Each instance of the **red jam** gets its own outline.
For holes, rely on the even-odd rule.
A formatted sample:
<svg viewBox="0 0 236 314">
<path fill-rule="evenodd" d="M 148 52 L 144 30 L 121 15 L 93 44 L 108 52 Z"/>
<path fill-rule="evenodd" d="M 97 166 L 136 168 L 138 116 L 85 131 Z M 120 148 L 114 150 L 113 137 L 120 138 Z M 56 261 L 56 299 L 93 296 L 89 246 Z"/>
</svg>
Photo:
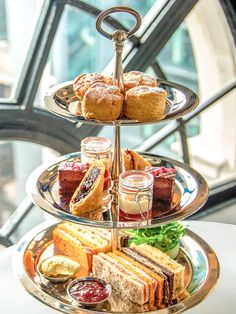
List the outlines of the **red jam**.
<svg viewBox="0 0 236 314">
<path fill-rule="evenodd" d="M 104 300 L 109 296 L 109 292 L 107 288 L 101 283 L 95 280 L 85 280 L 87 281 L 82 281 L 74 284 L 70 289 L 70 293 L 72 297 L 80 302 L 87 303 L 96 303 Z"/>
<path fill-rule="evenodd" d="M 152 219 L 152 209 L 149 210 L 149 217 L 147 212 L 143 213 L 143 215 L 139 214 L 129 214 L 124 211 L 121 209 L 119 209 L 119 221 L 123 222 L 128 221 L 140 221 L 148 219 Z"/>
</svg>

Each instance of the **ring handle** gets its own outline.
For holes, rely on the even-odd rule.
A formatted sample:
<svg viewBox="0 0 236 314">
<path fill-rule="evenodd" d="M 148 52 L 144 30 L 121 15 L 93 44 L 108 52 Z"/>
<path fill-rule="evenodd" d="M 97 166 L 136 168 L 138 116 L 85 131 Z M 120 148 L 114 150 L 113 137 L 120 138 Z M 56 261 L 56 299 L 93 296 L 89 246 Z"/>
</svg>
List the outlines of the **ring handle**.
<svg viewBox="0 0 236 314">
<path fill-rule="evenodd" d="M 130 14 L 134 16 L 136 20 L 136 23 L 132 29 L 127 32 L 126 33 L 126 38 L 128 38 L 134 34 L 140 27 L 142 22 L 141 17 L 138 12 L 128 7 L 124 6 L 120 6 L 116 7 L 113 7 L 101 12 L 97 18 L 96 23 L 96 27 L 99 33 L 100 33 L 105 37 L 112 40 L 113 38 L 112 34 L 109 33 L 105 31 L 102 27 L 102 22 L 106 17 L 112 13 L 119 12 L 125 12 Z"/>
</svg>

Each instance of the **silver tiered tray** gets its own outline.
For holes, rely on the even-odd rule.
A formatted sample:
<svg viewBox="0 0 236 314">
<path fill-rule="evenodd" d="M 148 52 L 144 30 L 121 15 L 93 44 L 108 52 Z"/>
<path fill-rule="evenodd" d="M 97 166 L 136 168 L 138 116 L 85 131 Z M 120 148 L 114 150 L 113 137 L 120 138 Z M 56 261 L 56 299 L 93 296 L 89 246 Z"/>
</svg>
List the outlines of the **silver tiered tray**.
<svg viewBox="0 0 236 314">
<path fill-rule="evenodd" d="M 70 99 L 74 98 L 75 96 L 73 89 L 73 82 L 68 82 L 61 84 L 55 86 L 49 89 L 44 98 L 44 105 L 46 109 L 55 114 L 72 122 L 76 123 L 81 122 L 85 122 L 90 124 L 111 125 L 129 125 L 148 124 L 153 123 L 164 122 L 171 119 L 176 119 L 180 117 L 193 110 L 197 106 L 199 102 L 199 98 L 194 92 L 187 88 L 179 84 L 163 80 L 158 79 L 157 82 L 158 86 L 166 90 L 167 94 L 167 101 L 166 106 L 165 115 L 162 119 L 158 120 L 141 122 L 136 120 L 126 119 L 127 118 L 111 121 L 107 121 L 87 120 L 81 115 L 76 114 L 77 109 L 80 105 L 80 100 L 75 100 L 70 103 Z"/>
<path fill-rule="evenodd" d="M 122 300 L 116 295 L 115 291 L 102 307 L 91 309 L 85 309 L 74 303 L 66 293 L 66 288 L 69 283 L 59 284 L 51 283 L 47 280 L 40 277 L 37 272 L 37 266 L 39 262 L 45 258 L 53 255 L 52 232 L 60 222 L 55 220 L 41 224 L 25 235 L 19 243 L 13 261 L 14 269 L 18 277 L 26 290 L 33 296 L 40 301 L 53 308 L 65 313 L 82 313 L 86 312 L 91 313 L 133 313 L 141 312 L 139 306 L 129 301 Z M 169 314 L 178 313 L 188 309 L 200 303 L 212 290 L 216 284 L 219 276 L 219 262 L 214 252 L 208 244 L 191 230 L 187 229 L 186 235 L 182 239 L 180 245 L 180 252 L 177 261 L 185 266 L 185 281 L 186 291 L 182 300 L 176 304 L 157 311 L 151 311 L 147 313 Z"/>
<path fill-rule="evenodd" d="M 70 214 L 67 205 L 60 200 L 58 176 L 58 167 L 61 161 L 67 161 L 80 160 L 80 152 L 76 152 L 58 158 L 49 164 L 43 165 L 36 169 L 30 176 L 27 182 L 27 193 L 35 204 L 44 210 L 60 219 L 82 224 L 90 225 L 94 227 L 115 228 L 136 228 L 151 227 L 177 220 L 181 220 L 189 216 L 202 207 L 207 199 L 208 195 L 208 186 L 205 180 L 199 173 L 189 166 L 183 163 L 168 158 L 150 154 L 142 154 L 154 167 L 160 166 L 176 168 L 176 176 L 174 194 L 172 204 L 167 207 L 162 204 L 155 204 L 153 212 L 153 218 L 139 222 L 121 222 L 112 220 L 109 203 L 103 214 L 103 220 L 94 220 L 83 218 Z"/>
</svg>

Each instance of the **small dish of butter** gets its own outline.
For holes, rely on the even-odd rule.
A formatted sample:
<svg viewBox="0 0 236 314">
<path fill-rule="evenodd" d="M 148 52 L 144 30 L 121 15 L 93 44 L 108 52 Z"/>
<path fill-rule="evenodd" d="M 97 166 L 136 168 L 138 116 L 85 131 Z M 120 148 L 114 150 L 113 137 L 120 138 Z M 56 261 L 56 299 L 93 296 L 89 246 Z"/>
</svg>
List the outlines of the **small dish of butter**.
<svg viewBox="0 0 236 314">
<path fill-rule="evenodd" d="M 50 281 L 54 283 L 63 283 L 67 281 L 72 278 L 75 274 L 79 270 L 80 264 L 68 257 L 61 255 L 56 255 L 45 259 L 38 264 L 37 270 L 40 276 L 42 276 Z"/>
</svg>

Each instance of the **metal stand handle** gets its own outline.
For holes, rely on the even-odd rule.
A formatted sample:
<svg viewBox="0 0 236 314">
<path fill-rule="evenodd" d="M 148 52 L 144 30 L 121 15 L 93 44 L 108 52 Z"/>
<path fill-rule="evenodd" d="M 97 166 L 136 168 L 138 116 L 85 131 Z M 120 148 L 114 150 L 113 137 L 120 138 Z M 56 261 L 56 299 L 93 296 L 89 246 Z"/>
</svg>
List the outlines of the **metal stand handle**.
<svg viewBox="0 0 236 314">
<path fill-rule="evenodd" d="M 141 18 L 138 12 L 132 9 L 127 7 L 122 6 L 120 7 L 113 7 L 109 9 L 102 12 L 98 17 L 96 23 L 96 28 L 102 35 L 111 40 L 115 42 L 115 66 L 113 76 L 113 85 L 115 85 L 119 88 L 121 93 L 125 94 L 123 77 L 122 54 L 123 49 L 124 45 L 124 41 L 131 36 L 140 28 L 141 24 Z M 112 173 L 112 182 L 113 182 L 111 190 L 112 199 L 111 210 L 112 222 L 118 222 L 118 194 L 119 176 L 121 172 L 120 140 L 120 125 L 115 124 L 114 135 L 114 148 L 113 152 Z M 134 27 L 128 32 L 119 29 L 110 34 L 102 28 L 102 23 L 105 18 L 110 14 L 116 12 L 125 12 L 130 14 L 134 16 L 136 20 Z M 118 249 L 119 235 L 118 229 L 112 229 L 112 251 Z"/>
</svg>

